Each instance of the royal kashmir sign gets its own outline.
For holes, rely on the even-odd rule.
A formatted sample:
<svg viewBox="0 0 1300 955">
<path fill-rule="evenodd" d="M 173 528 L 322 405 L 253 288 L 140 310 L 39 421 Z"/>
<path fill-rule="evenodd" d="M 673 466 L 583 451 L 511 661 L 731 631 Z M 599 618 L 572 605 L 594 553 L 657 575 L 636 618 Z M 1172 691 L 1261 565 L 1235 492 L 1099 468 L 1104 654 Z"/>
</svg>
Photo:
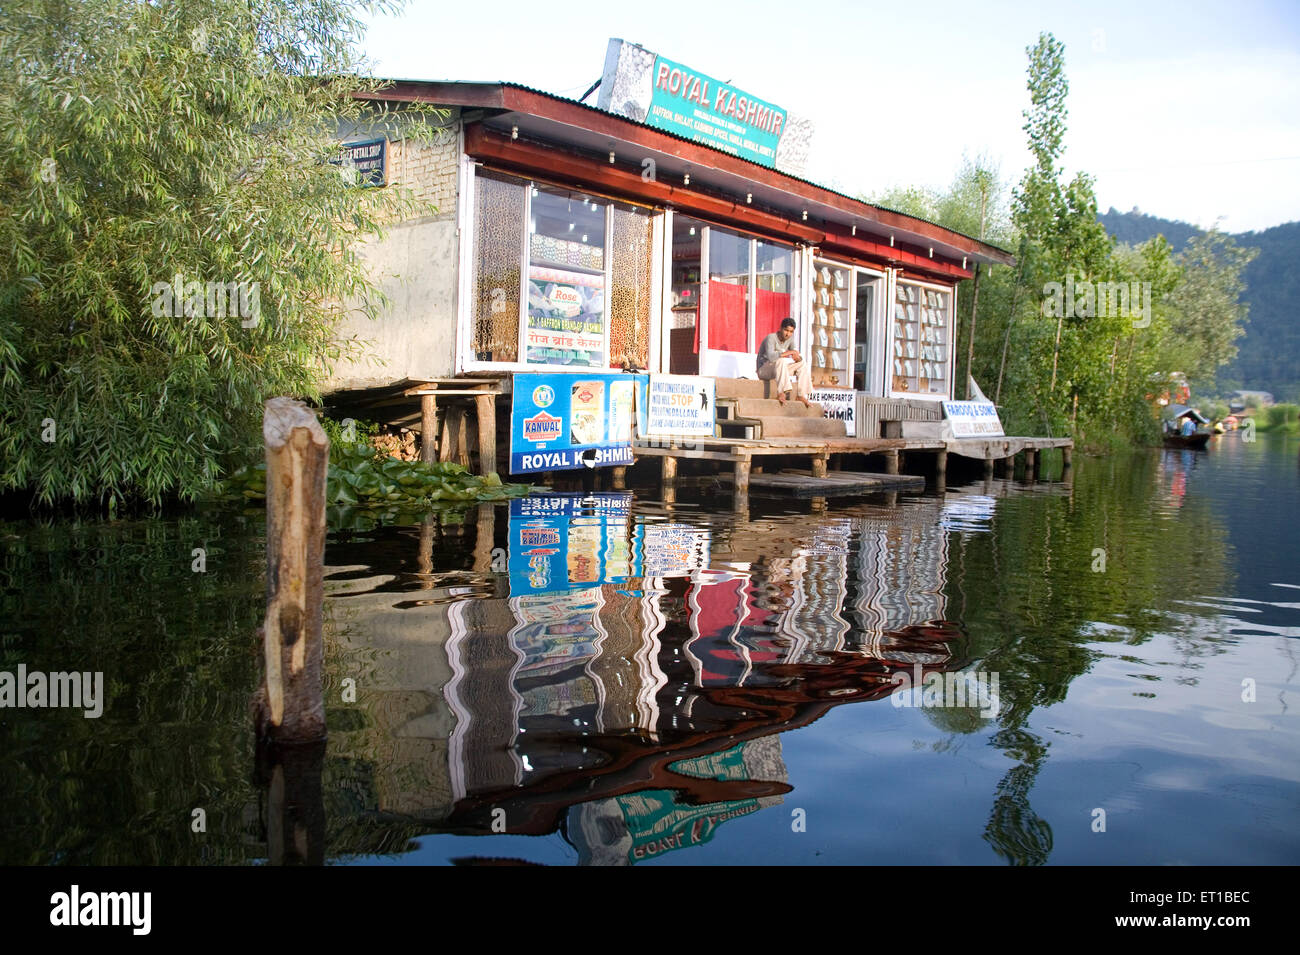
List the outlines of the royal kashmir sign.
<svg viewBox="0 0 1300 955">
<path fill-rule="evenodd" d="M 943 407 L 954 438 L 1004 436 L 1004 431 L 995 407 L 990 401 L 943 401 Z"/>
<path fill-rule="evenodd" d="M 518 374 L 514 375 L 511 421 L 511 473 L 520 474 L 601 466 L 631 465 L 633 461 L 631 445 L 635 378 L 640 377 L 617 373 L 584 373 L 580 374 Z"/>
<path fill-rule="evenodd" d="M 610 39 L 597 107 L 768 167 L 797 175 L 803 173 L 812 133 L 810 121 L 791 116 L 784 108 L 697 70 L 620 39 Z"/>
</svg>

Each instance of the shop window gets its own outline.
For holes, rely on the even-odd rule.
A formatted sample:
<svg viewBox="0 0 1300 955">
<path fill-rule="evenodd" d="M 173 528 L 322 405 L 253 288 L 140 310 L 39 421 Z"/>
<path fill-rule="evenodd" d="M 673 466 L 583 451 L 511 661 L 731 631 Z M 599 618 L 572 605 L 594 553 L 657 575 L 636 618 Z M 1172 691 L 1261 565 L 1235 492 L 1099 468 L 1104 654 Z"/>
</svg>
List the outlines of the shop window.
<svg viewBox="0 0 1300 955">
<path fill-rule="evenodd" d="M 481 174 L 476 180 L 475 225 L 475 275 L 473 291 L 473 354 L 479 361 L 512 362 L 518 359 L 518 350 L 521 283 L 521 253 L 523 236 L 526 187 L 522 182 Z"/>
<path fill-rule="evenodd" d="M 755 346 L 769 334 L 776 332 L 782 319 L 792 316 L 790 290 L 792 286 L 793 254 L 791 248 L 775 245 L 760 240 L 756 242 L 755 335 Z"/>
<path fill-rule="evenodd" d="M 531 190 L 527 300 L 524 335 L 525 361 L 529 363 L 591 367 L 604 365 L 606 300 L 605 261 L 606 203 L 596 198 L 535 183 Z"/>
<path fill-rule="evenodd" d="M 945 290 L 936 290 L 913 284 L 899 282 L 897 288 L 891 325 L 891 345 L 892 387 L 894 392 L 922 394 L 946 395 L 948 386 L 948 361 L 951 347 L 950 334 L 950 317 L 951 293 Z"/>
<path fill-rule="evenodd" d="M 810 346 L 813 362 L 811 375 L 813 387 L 851 387 L 850 362 L 852 340 L 851 309 L 851 292 L 852 272 L 849 268 L 818 260 L 814 262 L 812 319 Z"/>
<path fill-rule="evenodd" d="M 609 307 L 610 367 L 634 366 L 648 368 L 652 314 L 653 220 L 644 210 L 619 205 L 612 210 L 612 229 L 609 253 L 611 261 L 611 283 Z"/>
<path fill-rule="evenodd" d="M 748 330 L 751 240 L 712 226 L 709 230 L 708 340 L 708 348 L 736 352 L 749 352 Z"/>
</svg>

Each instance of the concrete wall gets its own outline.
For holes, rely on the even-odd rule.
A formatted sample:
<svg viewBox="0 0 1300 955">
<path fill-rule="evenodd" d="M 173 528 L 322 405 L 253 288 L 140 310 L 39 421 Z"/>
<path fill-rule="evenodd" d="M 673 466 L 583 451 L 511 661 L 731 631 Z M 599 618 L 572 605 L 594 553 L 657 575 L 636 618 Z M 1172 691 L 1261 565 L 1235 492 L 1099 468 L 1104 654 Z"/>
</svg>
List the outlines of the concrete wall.
<svg viewBox="0 0 1300 955">
<path fill-rule="evenodd" d="M 437 214 L 392 225 L 382 239 L 370 241 L 362 252 L 372 276 L 391 301 L 376 320 L 352 317 L 339 326 L 339 338 L 366 341 L 364 354 L 358 361 L 338 361 L 324 387 L 325 392 L 387 385 L 405 379 L 427 379 L 451 376 L 454 372 L 458 261 L 457 211 L 460 119 L 455 114 L 444 132 L 434 144 L 414 144 L 402 141 L 388 143 L 388 188 L 403 186 L 437 205 Z"/>
</svg>

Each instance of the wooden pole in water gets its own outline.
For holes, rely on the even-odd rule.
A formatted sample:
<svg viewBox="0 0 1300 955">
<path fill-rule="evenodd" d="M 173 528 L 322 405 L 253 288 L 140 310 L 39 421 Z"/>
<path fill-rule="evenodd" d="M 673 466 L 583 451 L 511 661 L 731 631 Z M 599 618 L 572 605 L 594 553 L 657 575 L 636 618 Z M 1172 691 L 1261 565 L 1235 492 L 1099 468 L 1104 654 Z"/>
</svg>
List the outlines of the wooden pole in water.
<svg viewBox="0 0 1300 955">
<path fill-rule="evenodd" d="M 484 394 L 476 396 L 480 474 L 484 476 L 497 471 L 496 420 L 495 394 Z"/>
<path fill-rule="evenodd" d="M 420 461 L 431 465 L 437 461 L 437 432 L 436 409 L 436 397 L 431 394 L 421 395 L 421 438 Z"/>
<path fill-rule="evenodd" d="M 311 742 L 326 738 L 323 690 L 323 560 L 325 536 L 325 495 L 330 443 L 314 413 L 301 402 L 279 396 L 265 401 L 263 429 L 267 463 L 266 486 L 267 602 L 263 634 L 265 676 L 259 696 L 258 734 L 277 742 Z"/>
</svg>

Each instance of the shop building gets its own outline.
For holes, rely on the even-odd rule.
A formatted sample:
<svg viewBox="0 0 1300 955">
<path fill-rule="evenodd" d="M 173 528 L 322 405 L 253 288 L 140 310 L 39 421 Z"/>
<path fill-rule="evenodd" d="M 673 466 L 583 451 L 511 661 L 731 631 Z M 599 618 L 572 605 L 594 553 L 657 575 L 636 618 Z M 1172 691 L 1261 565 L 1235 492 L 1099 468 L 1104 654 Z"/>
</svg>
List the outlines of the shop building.
<svg viewBox="0 0 1300 955">
<path fill-rule="evenodd" d="M 468 382 L 498 381 L 507 393 L 509 376 L 519 372 L 585 373 L 623 369 L 720 378 L 754 378 L 757 345 L 788 315 L 797 322 L 795 346 L 812 363 L 813 387 L 870 405 L 921 409 L 918 418 L 960 390 L 954 350 L 956 286 L 979 267 L 1013 263 L 1005 251 L 931 223 L 859 201 L 795 175 L 807 150 L 808 125 L 773 106 L 704 77 L 622 41 L 612 41 L 600 98 L 604 109 L 511 83 L 397 81 L 381 94 L 390 107 L 416 101 L 446 108 L 449 116 L 438 143 L 418 148 L 400 141 L 385 141 L 386 183 L 399 182 L 438 203 L 436 216 L 399 224 L 366 250 L 392 303 L 377 322 L 357 321 L 342 332 L 370 342 L 366 358 L 335 369 L 326 391 L 340 393 L 380 390 L 463 396 Z M 672 112 L 682 132 L 691 115 L 712 117 L 711 134 L 689 137 L 646 121 Z M 879 416 L 862 413 L 864 437 L 880 436 Z"/>
</svg>

